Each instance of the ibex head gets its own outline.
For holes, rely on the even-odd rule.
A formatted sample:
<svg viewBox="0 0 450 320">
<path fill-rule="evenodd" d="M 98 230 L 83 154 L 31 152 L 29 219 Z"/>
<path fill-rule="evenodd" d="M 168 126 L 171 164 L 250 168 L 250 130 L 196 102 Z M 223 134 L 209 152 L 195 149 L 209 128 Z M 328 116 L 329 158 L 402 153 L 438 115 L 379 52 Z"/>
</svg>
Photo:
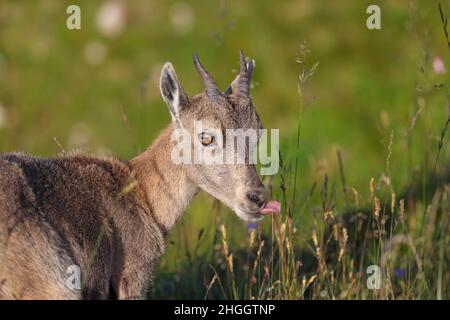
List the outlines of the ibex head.
<svg viewBox="0 0 450 320">
<path fill-rule="evenodd" d="M 213 196 L 235 211 L 238 216 L 247 221 L 257 221 L 263 217 L 261 210 L 266 204 L 265 192 L 264 187 L 256 171 L 254 163 L 250 161 L 251 153 L 256 146 L 262 128 L 262 124 L 253 106 L 250 94 L 250 81 L 254 66 L 254 60 L 247 61 L 241 50 L 240 55 L 240 71 L 225 92 L 221 91 L 212 77 L 200 62 L 198 56 L 194 54 L 194 64 L 205 85 L 205 91 L 190 99 L 183 89 L 171 63 L 166 63 L 162 69 L 160 81 L 160 88 L 162 96 L 170 111 L 175 128 L 188 132 L 190 136 L 190 152 L 200 152 L 214 156 L 220 156 L 223 161 L 212 163 L 194 161 L 190 164 L 184 164 L 187 175 L 197 186 Z M 255 133 L 254 138 L 247 136 L 244 149 L 238 147 L 236 140 L 230 143 L 231 138 L 230 132 L 251 132 Z M 234 156 L 235 161 L 226 161 L 229 155 Z M 201 121 L 201 126 L 196 125 Z M 245 160 L 240 162 L 236 159 Z"/>
</svg>

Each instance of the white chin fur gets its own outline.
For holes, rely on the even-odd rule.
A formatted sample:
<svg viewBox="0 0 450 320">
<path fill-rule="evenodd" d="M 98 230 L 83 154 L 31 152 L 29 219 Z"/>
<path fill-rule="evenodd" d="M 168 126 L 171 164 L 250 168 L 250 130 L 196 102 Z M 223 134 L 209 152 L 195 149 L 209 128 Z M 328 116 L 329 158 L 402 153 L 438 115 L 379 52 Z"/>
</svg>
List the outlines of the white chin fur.
<svg viewBox="0 0 450 320">
<path fill-rule="evenodd" d="M 260 221 L 264 218 L 264 215 L 258 214 L 251 214 L 241 210 L 237 208 L 235 208 L 234 211 L 237 215 L 238 217 L 247 222 L 252 222 L 252 223 Z"/>
</svg>

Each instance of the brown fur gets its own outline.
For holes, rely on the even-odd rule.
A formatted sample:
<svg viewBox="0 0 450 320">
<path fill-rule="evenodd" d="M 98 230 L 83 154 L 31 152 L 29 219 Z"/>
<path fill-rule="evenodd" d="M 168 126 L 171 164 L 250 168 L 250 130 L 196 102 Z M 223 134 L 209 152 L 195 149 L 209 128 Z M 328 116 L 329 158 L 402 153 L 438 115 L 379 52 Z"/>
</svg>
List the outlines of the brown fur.
<svg viewBox="0 0 450 320">
<path fill-rule="evenodd" d="M 121 191 L 126 188 L 132 172 L 131 164 L 113 159 L 102 159 L 76 154 L 57 159 L 38 159 L 19 154 L 8 154 L 0 156 L 0 233 L 1 237 L 0 254 L 0 298 L 76 298 L 77 294 L 65 287 L 66 270 L 69 265 L 77 265 L 81 268 L 85 283 L 81 294 L 82 298 L 106 298 L 110 297 L 131 298 L 141 297 L 145 292 L 149 277 L 158 258 L 164 250 L 164 230 L 156 220 L 139 184 L 121 197 Z"/>
<path fill-rule="evenodd" d="M 156 265 L 165 247 L 165 235 L 181 216 L 197 192 L 202 189 L 225 203 L 245 219 L 261 219 L 258 209 L 263 201 L 264 189 L 253 165 L 233 165 L 203 166 L 176 165 L 171 161 L 170 154 L 172 147 L 171 134 L 180 122 L 191 129 L 193 121 L 200 119 L 215 128 L 260 128 L 261 124 L 249 98 L 238 98 L 235 94 L 212 103 L 203 93 L 190 101 L 182 90 L 172 66 L 167 63 L 163 69 L 161 85 L 163 96 L 173 115 L 174 123 L 169 126 L 146 151 L 130 161 L 123 161 L 112 158 L 102 158 L 76 153 L 50 159 L 38 158 L 18 153 L 0 154 L 0 299 L 72 299 L 143 298 Z M 70 265 L 76 265 L 81 269 L 82 291 L 70 290 L 66 285 L 67 276 L 66 271 Z M 248 192 L 253 192 L 259 200 L 249 199 Z"/>
</svg>

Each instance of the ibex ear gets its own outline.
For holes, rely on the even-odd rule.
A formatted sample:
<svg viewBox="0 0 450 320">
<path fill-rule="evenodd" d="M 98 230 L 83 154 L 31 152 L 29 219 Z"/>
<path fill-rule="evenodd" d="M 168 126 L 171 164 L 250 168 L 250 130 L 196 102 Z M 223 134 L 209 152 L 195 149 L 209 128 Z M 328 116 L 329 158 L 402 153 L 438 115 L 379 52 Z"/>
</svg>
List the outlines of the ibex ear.
<svg viewBox="0 0 450 320">
<path fill-rule="evenodd" d="M 160 83 L 160 88 L 161 94 L 168 107 L 172 117 L 172 122 L 180 123 L 180 113 L 184 107 L 185 107 L 190 103 L 187 96 L 182 88 L 172 64 L 168 62 L 164 64 L 161 72 Z"/>
<path fill-rule="evenodd" d="M 226 97 L 227 96 L 231 95 L 232 93 L 237 91 L 237 86 L 239 81 L 240 75 L 238 74 L 225 91 L 224 93 Z M 248 81 L 250 82 L 255 65 L 255 60 L 253 59 L 251 59 L 246 63 L 248 76 Z"/>
</svg>

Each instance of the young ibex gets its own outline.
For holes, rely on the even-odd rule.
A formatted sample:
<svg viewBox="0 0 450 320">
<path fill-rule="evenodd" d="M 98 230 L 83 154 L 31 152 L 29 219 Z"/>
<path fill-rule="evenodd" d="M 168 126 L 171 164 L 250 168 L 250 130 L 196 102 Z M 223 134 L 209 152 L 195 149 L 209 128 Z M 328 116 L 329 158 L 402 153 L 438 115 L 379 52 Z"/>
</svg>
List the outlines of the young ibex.
<svg viewBox="0 0 450 320">
<path fill-rule="evenodd" d="M 219 90 L 215 82 L 195 55 L 194 64 L 205 85 L 205 92 L 188 99 L 170 62 L 162 67 L 160 82 L 161 94 L 168 107 L 173 121 L 146 151 L 129 161 L 73 154 L 51 159 L 37 158 L 18 153 L 0 154 L 0 299 L 72 299 L 143 298 L 157 262 L 165 249 L 165 236 L 181 216 L 198 191 L 204 190 L 234 210 L 238 216 L 247 221 L 258 221 L 267 210 L 264 188 L 253 164 L 175 164 L 171 159 L 171 152 L 174 142 L 171 136 L 174 130 L 181 127 L 188 130 L 194 139 L 198 139 L 204 148 L 226 148 L 215 143 L 215 136 L 210 131 L 194 132 L 194 121 L 202 120 L 204 127 L 217 129 L 222 136 L 226 129 L 261 129 L 262 125 L 253 107 L 249 92 L 249 84 L 254 64 L 251 60 L 247 63 L 241 50 L 240 57 L 240 73 L 224 93 Z M 82 281 L 81 291 L 67 287 L 67 268 L 73 265 L 80 266 Z"/>
</svg>

